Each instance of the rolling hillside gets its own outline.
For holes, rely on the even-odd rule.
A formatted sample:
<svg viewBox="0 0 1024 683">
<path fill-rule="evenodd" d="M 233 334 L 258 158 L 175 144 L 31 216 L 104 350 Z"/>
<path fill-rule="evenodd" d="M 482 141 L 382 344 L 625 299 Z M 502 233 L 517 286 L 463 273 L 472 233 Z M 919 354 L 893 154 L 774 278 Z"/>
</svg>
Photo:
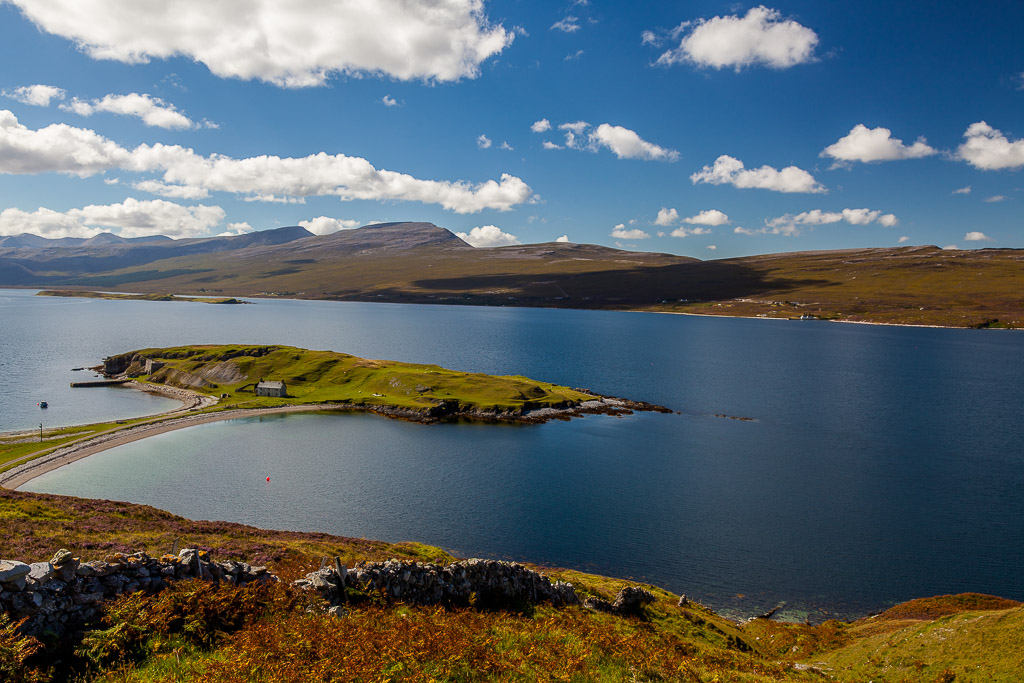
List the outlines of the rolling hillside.
<svg viewBox="0 0 1024 683">
<path fill-rule="evenodd" d="M 337 300 L 641 310 L 777 318 L 819 318 L 869 322 L 955 326 L 1018 327 L 1024 322 L 1024 249 L 944 250 L 930 246 L 786 253 L 707 261 L 668 254 L 624 251 L 596 245 L 551 243 L 475 249 L 447 230 L 426 222 L 377 224 L 318 237 L 298 227 L 210 239 L 0 249 L 0 285 L 114 290 L 166 294 L 304 298 Z"/>
</svg>

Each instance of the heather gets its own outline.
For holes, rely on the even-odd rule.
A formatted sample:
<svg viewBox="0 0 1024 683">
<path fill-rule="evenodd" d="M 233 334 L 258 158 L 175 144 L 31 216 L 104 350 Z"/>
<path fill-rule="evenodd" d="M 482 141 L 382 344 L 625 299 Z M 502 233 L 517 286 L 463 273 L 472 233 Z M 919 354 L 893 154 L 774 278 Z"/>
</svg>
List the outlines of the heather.
<svg viewBox="0 0 1024 683">
<path fill-rule="evenodd" d="M 262 530 L 231 523 L 191 521 L 148 506 L 0 490 L 2 555 L 37 562 L 62 546 L 86 560 L 133 550 L 157 555 L 178 546 L 199 548 L 213 558 L 266 563 L 282 580 L 241 585 L 194 580 L 176 582 L 162 592 L 132 592 L 103 605 L 102 617 L 67 635 L 24 636 L 9 616 L 0 617 L 0 677 L 6 681 L 534 681 L 738 681 L 1012 681 L 1024 665 L 1024 608 L 1013 600 L 970 594 L 915 600 L 859 621 L 792 624 L 761 618 L 735 623 L 705 607 L 646 584 L 655 600 L 632 614 L 613 614 L 576 606 L 471 601 L 468 607 L 411 605 L 380 592 L 351 592 L 344 607 L 327 613 L 327 604 L 314 593 L 293 587 L 290 582 L 335 556 L 347 564 L 390 558 L 447 563 L 455 559 L 438 549 L 412 543 L 392 544 L 318 534 Z M 553 580 L 569 581 L 589 605 L 612 600 L 619 590 L 637 583 L 572 571 L 545 569 Z"/>
</svg>

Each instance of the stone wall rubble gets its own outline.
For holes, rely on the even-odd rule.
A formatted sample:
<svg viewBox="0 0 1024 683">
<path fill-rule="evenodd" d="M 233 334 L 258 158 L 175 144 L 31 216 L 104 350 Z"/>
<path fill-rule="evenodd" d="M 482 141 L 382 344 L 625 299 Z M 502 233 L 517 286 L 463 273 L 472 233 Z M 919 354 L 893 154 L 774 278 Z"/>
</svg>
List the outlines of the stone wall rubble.
<svg viewBox="0 0 1024 683">
<path fill-rule="evenodd" d="M 98 617 L 102 603 L 123 594 L 142 590 L 157 591 L 175 581 L 195 578 L 241 585 L 260 580 L 278 580 L 264 568 L 234 561 L 214 562 L 205 551 L 184 548 L 178 555 L 167 554 L 155 559 L 142 552 L 112 555 L 105 560 L 82 562 L 68 551 L 62 549 L 48 562 L 27 563 L 11 560 L 0 560 L 0 612 L 5 612 L 15 619 L 28 618 L 22 630 L 33 635 L 48 631 L 60 634 Z"/>
<path fill-rule="evenodd" d="M 333 606 L 345 601 L 345 591 L 353 589 L 382 596 L 387 600 L 426 605 L 514 604 L 519 603 L 535 604 L 548 602 L 556 606 L 580 604 L 579 599 L 571 583 L 558 582 L 552 583 L 547 576 L 516 563 L 481 559 L 469 559 L 447 565 L 393 560 L 360 564 L 353 568 L 326 566 L 295 582 L 297 586 L 316 591 Z"/>
<path fill-rule="evenodd" d="M 142 552 L 112 555 L 104 560 L 82 562 L 66 550 L 60 550 L 47 562 L 28 563 L 0 559 L 0 610 L 15 619 L 27 619 L 21 631 L 31 634 L 50 632 L 60 634 L 94 620 L 101 614 L 101 604 L 128 592 L 161 590 L 176 580 L 197 579 L 241 585 L 256 581 L 278 581 L 266 568 L 233 561 L 214 562 L 204 550 L 187 549 L 155 559 Z M 548 603 L 557 606 L 582 604 L 571 583 L 553 582 L 545 575 L 513 562 L 471 559 L 444 565 L 399 560 L 359 563 L 349 570 L 336 559 L 333 565 L 328 564 L 294 582 L 295 587 L 315 592 L 337 610 L 348 601 L 352 591 L 381 597 L 387 601 L 424 605 L 509 607 L 518 605 Z M 596 610 L 624 614 L 636 613 L 641 605 L 655 600 L 653 595 L 642 589 L 629 587 L 621 590 L 614 603 L 590 597 L 584 605 Z"/>
</svg>

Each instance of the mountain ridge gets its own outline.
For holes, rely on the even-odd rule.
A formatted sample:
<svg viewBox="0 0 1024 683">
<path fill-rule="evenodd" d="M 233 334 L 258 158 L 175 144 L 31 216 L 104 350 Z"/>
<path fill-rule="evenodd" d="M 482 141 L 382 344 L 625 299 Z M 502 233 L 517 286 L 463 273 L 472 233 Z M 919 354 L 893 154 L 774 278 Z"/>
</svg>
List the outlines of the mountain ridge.
<svg viewBox="0 0 1024 683">
<path fill-rule="evenodd" d="M 43 287 L 238 297 L 280 296 L 294 298 L 405 303 L 428 303 L 633 310 L 772 318 L 828 319 L 878 323 L 967 327 L 1024 327 L 1024 249 L 947 250 L 927 245 L 781 253 L 705 261 L 666 253 L 628 251 L 597 245 L 554 242 L 484 248 L 472 247 L 449 230 L 426 222 L 393 222 L 316 235 L 297 225 L 237 236 L 172 241 L 32 248 L 0 247 L 0 286 Z"/>
</svg>

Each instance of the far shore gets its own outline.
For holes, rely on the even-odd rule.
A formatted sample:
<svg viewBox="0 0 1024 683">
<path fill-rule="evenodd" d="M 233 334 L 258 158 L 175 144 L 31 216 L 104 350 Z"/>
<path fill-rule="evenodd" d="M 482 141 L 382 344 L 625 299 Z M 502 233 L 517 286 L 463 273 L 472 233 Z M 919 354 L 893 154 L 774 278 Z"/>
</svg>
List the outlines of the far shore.
<svg viewBox="0 0 1024 683">
<path fill-rule="evenodd" d="M 928 324 L 899 323 L 842 319 L 830 319 L 826 318 L 807 320 L 801 320 L 793 318 L 727 314 L 700 313 L 677 311 L 655 311 L 637 309 L 631 312 L 644 312 L 701 317 L 722 318 L 735 318 L 757 320 L 767 320 L 801 322 L 824 322 L 869 325 L 918 328 L 955 329 L 955 330 L 974 329 L 970 327 Z M 1014 328 L 992 328 L 996 329 L 1016 329 Z"/>
</svg>

